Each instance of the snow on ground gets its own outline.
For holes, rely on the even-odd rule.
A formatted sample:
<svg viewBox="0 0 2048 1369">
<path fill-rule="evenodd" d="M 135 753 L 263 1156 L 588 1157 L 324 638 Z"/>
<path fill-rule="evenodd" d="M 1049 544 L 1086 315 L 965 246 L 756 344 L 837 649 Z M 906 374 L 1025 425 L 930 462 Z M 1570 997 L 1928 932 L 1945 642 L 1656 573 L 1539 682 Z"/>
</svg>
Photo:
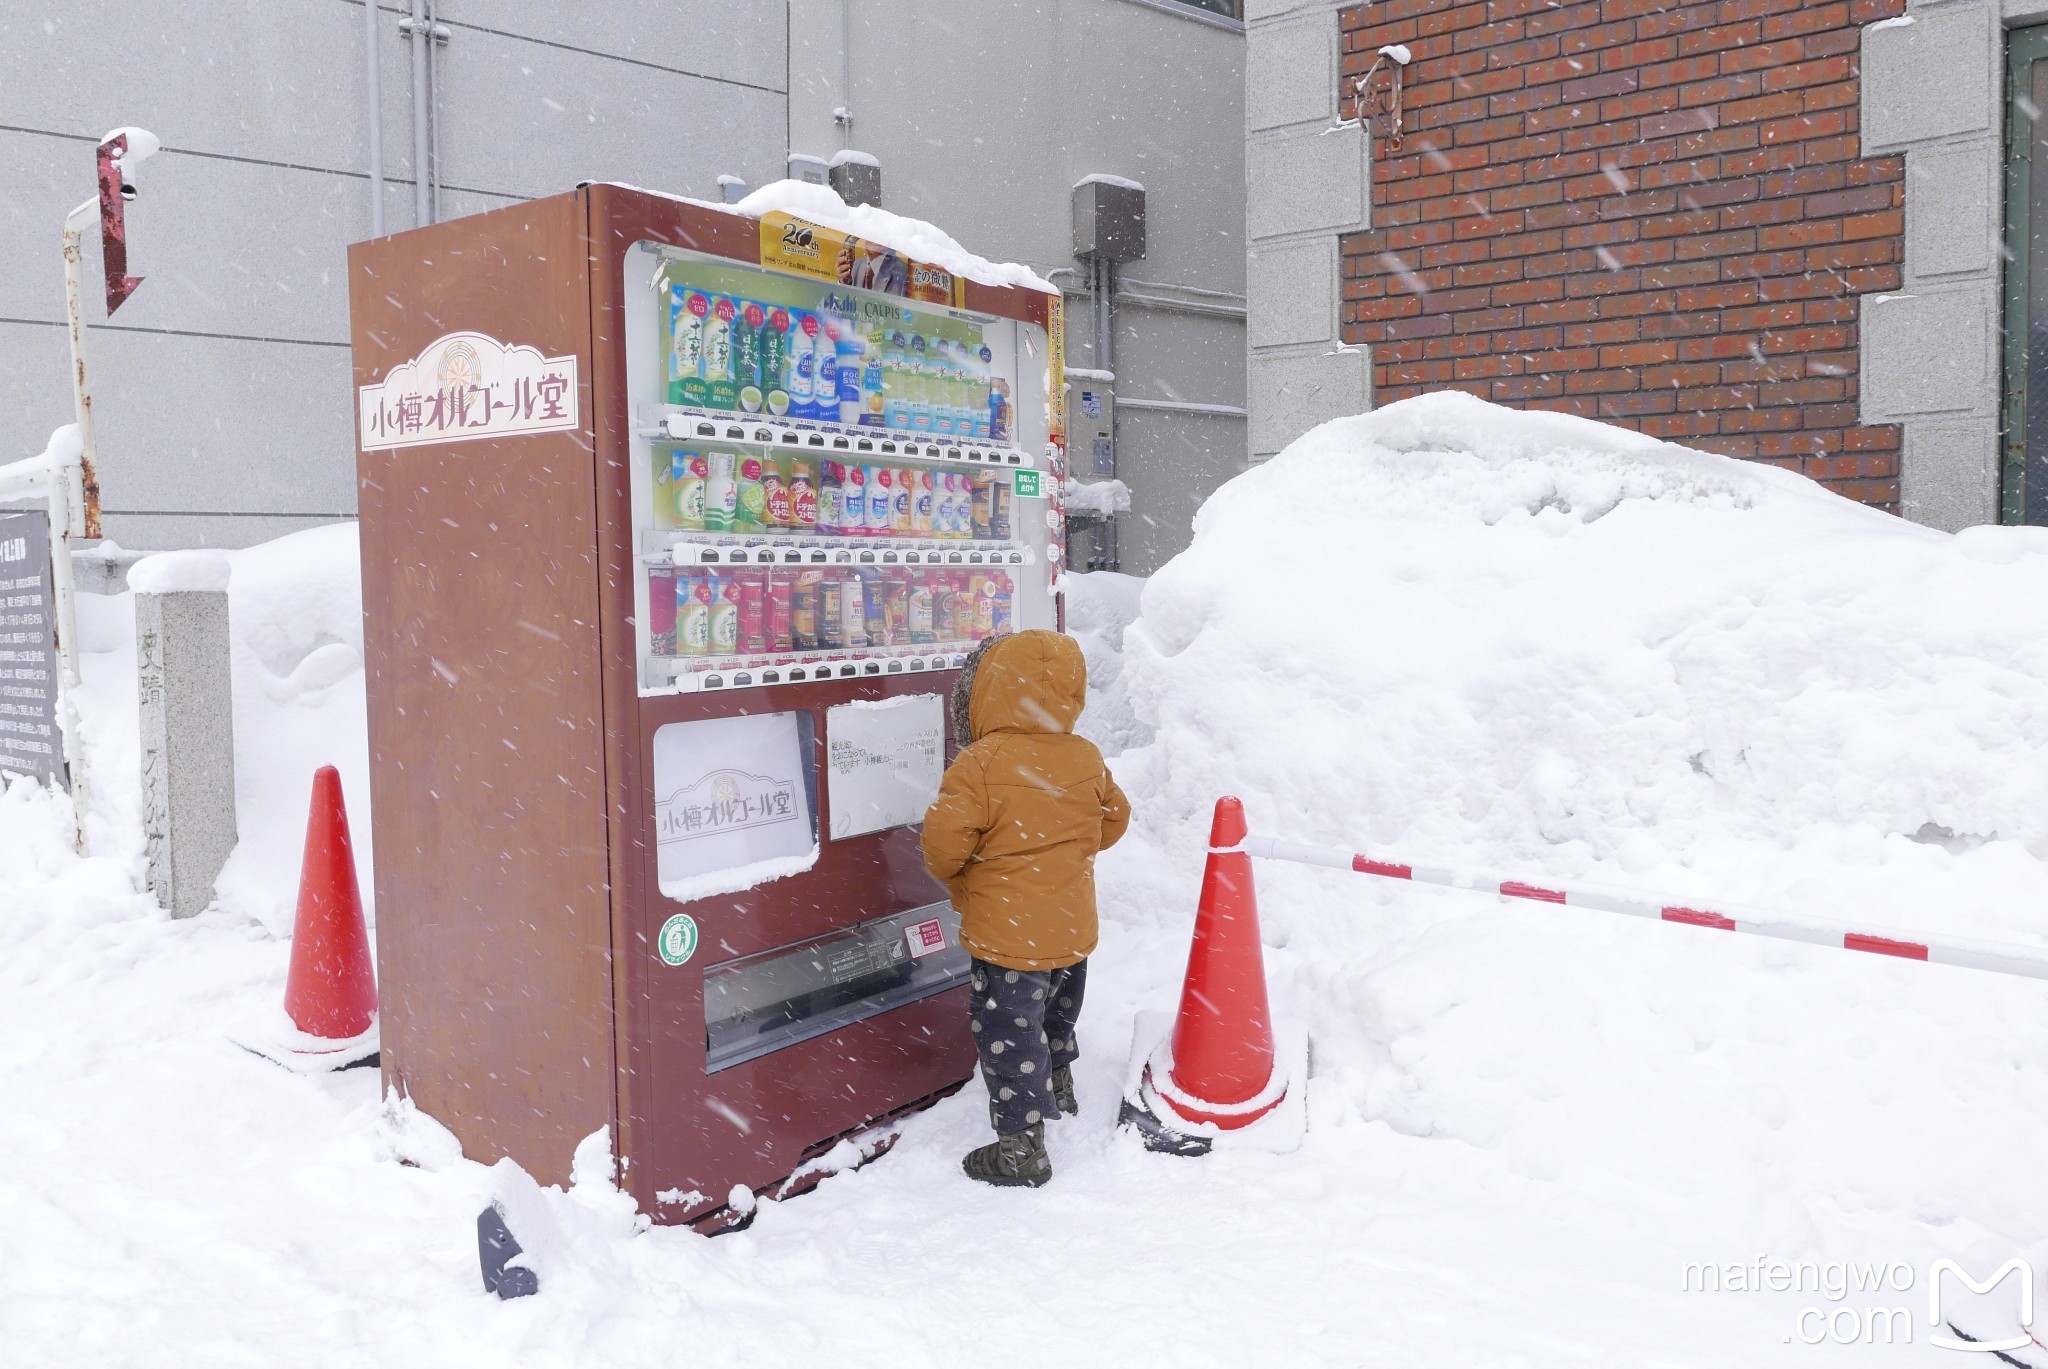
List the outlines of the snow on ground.
<svg viewBox="0 0 2048 1369">
<path fill-rule="evenodd" d="M 142 896 L 128 600 L 85 601 L 88 736 L 101 785 L 90 860 L 71 854 L 66 803 L 19 783 L 0 798 L 0 1364 L 14 1365 L 1339 1364 L 1466 1366 L 1928 1364 L 1925 1267 L 1944 1254 L 1986 1273 L 2014 1253 L 2048 1270 L 2048 1184 L 2033 1156 L 2048 1117 L 2048 986 L 1268 863 L 1258 873 L 1274 1002 L 1314 1035 L 1308 1140 L 1292 1155 L 1150 1156 L 1110 1128 L 1134 1012 L 1174 1002 L 1214 796 L 1242 795 L 1256 828 L 1297 839 L 2034 944 L 2048 942 L 2048 534 L 1991 528 L 1944 537 L 1847 504 L 1790 475 L 1672 449 L 1600 426 L 1439 396 L 1325 426 L 1211 499 L 1191 550 L 1153 578 L 1077 576 L 1070 618 L 1097 685 L 1085 718 L 1137 806 L 1131 837 L 1101 861 L 1105 929 L 1083 1021 L 1082 1117 L 1051 1129 L 1057 1179 L 1040 1193 L 987 1192 L 959 1177 L 956 1157 L 987 1134 L 975 1089 L 911 1121 L 896 1151 L 717 1240 L 636 1226 L 588 1149 L 571 1192 L 551 1196 L 573 1262 L 538 1298 L 502 1306 L 479 1290 L 472 1227 L 490 1181 L 429 1118 L 381 1104 L 372 1072 L 298 1079 L 226 1043 L 235 1020 L 281 996 L 294 877 L 312 766 L 339 763 L 368 861 L 353 534 L 330 528 L 232 554 L 241 846 L 215 912 L 174 925 Z M 1684 1264 L 1758 1259 L 1905 1262 L 1911 1293 L 1681 1293 Z M 1801 1345 L 1799 1312 L 1908 1306 L 1913 1346 Z"/>
</svg>

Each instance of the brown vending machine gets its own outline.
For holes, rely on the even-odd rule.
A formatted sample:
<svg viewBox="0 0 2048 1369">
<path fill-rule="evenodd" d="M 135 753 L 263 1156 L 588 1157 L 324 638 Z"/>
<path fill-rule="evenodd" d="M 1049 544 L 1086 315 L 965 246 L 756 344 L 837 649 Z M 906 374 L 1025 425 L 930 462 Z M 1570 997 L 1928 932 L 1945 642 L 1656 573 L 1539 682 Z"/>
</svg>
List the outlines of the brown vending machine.
<svg viewBox="0 0 2048 1369">
<path fill-rule="evenodd" d="M 577 1145 L 606 1130 L 621 1184 L 653 1219 L 716 1229 L 815 1179 L 825 1153 L 957 1088 L 971 1073 L 957 917 L 921 865 L 917 826 L 949 750 L 945 698 L 972 644 L 994 632 L 1059 625 L 1056 579 L 1062 555 L 1059 296 L 966 279 L 937 264 L 779 212 L 760 217 L 608 184 L 356 245 L 350 253 L 384 1078 L 487 1162 L 509 1155 L 545 1183 L 566 1181 Z"/>
</svg>

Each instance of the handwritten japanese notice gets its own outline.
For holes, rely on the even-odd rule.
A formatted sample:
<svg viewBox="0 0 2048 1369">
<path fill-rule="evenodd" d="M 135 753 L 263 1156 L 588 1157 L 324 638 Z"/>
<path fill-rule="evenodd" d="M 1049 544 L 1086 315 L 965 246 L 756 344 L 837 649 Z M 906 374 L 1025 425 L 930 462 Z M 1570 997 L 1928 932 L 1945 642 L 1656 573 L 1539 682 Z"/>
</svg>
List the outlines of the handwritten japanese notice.
<svg viewBox="0 0 2048 1369">
<path fill-rule="evenodd" d="M 24 774 L 40 780 L 61 782 L 65 775 L 61 732 L 57 721 L 58 665 L 55 643 L 47 517 L 42 512 L 0 511 L 0 774 Z"/>
<path fill-rule="evenodd" d="M 809 716 L 791 712 L 718 718 L 666 724 L 657 729 L 653 744 L 654 814 L 658 882 L 667 895 L 677 899 L 744 884 L 719 876 L 744 874 L 753 866 L 765 877 L 767 865 L 810 855 L 816 840 L 807 743 L 802 723 Z"/>
<path fill-rule="evenodd" d="M 940 695 L 922 694 L 831 707 L 827 715 L 827 763 L 831 838 L 837 840 L 924 820 L 924 813 L 937 796 L 943 766 L 944 710 Z"/>
<path fill-rule="evenodd" d="M 396 366 L 379 383 L 359 387 L 359 442 L 363 450 L 409 447 L 579 428 L 577 356 L 547 357 L 533 347 L 503 343 L 479 332 L 450 333 L 429 344 L 414 360 Z"/>
</svg>

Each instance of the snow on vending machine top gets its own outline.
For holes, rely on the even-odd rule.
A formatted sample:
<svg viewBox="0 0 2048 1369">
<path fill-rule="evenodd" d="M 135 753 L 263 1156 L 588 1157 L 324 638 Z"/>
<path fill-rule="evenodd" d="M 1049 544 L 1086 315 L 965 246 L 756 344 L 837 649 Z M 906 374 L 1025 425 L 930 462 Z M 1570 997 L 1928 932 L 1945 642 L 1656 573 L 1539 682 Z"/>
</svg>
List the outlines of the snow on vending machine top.
<svg viewBox="0 0 2048 1369">
<path fill-rule="evenodd" d="M 717 1229 L 820 1177 L 819 1158 L 848 1138 L 871 1152 L 885 1122 L 955 1090 L 971 1073 L 957 917 L 921 864 L 917 827 L 952 743 L 944 700 L 972 643 L 996 631 L 1059 625 L 1056 577 L 1062 555 L 1059 296 L 976 280 L 781 212 L 760 217 L 605 184 L 355 245 L 350 254 L 384 1084 L 451 1129 L 473 1159 L 513 1158 L 544 1183 L 566 1182 L 577 1146 L 605 1131 L 621 1185 L 653 1219 Z"/>
</svg>

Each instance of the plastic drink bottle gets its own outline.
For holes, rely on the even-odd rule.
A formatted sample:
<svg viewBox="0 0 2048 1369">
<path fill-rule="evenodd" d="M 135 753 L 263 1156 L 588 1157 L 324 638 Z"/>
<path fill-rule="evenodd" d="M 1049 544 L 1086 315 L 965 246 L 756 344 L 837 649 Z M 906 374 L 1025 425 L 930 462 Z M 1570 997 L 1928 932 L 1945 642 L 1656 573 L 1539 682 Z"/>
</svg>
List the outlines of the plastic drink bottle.
<svg viewBox="0 0 2048 1369">
<path fill-rule="evenodd" d="M 972 411 L 976 438 L 989 441 L 993 434 L 990 381 L 992 362 L 992 351 L 985 345 L 980 345 L 972 355 L 975 365 L 973 383 L 970 389 L 969 403 Z"/>
<path fill-rule="evenodd" d="M 792 511 L 788 473 L 789 459 L 786 455 L 771 453 L 763 458 L 761 478 L 763 495 L 764 529 L 770 532 L 786 532 L 790 528 Z"/>
<path fill-rule="evenodd" d="M 909 338 L 908 368 L 910 375 L 910 425 L 914 432 L 930 433 L 933 426 L 932 401 L 927 339 L 922 334 L 912 334 Z"/>
<path fill-rule="evenodd" d="M 736 653 L 738 642 L 738 601 L 735 583 L 731 577 L 713 572 L 707 578 L 710 590 L 709 607 L 710 652 L 714 655 L 728 655 Z"/>
<path fill-rule="evenodd" d="M 735 455 L 730 452 L 713 452 L 708 454 L 704 498 L 704 527 L 707 532 L 722 533 L 733 531 L 738 507 L 738 492 Z"/>
<path fill-rule="evenodd" d="M 721 296 L 715 299 L 706 322 L 703 366 L 705 393 L 704 403 L 713 409 L 731 410 L 736 403 L 735 362 L 733 352 L 732 326 L 736 311 L 732 299 Z"/>
<path fill-rule="evenodd" d="M 836 422 L 839 416 L 839 386 L 837 348 L 833 335 L 835 325 L 829 316 L 821 315 L 817 317 L 818 328 L 813 341 L 815 358 L 813 370 L 814 402 L 813 417 L 822 421 Z"/>
<path fill-rule="evenodd" d="M 951 396 L 953 363 L 951 341 L 941 337 L 933 337 L 928 354 L 928 361 L 932 371 L 932 430 L 935 435 L 951 435 L 954 431 L 954 416 Z"/>
<path fill-rule="evenodd" d="M 798 536 L 817 532 L 819 500 L 813 476 L 813 467 L 809 458 L 799 456 L 790 458 L 788 470 L 788 485 L 790 509 L 790 530 Z"/>
<path fill-rule="evenodd" d="M 892 469 L 884 465 L 873 464 L 866 467 L 867 499 L 866 531 L 871 535 L 886 536 L 891 530 L 893 495 Z"/>
<path fill-rule="evenodd" d="M 763 391 L 761 387 L 762 356 L 761 335 L 766 320 L 762 306 L 750 301 L 741 301 L 732 324 L 734 363 L 737 407 L 748 413 L 759 413 L 763 403 Z"/>
<path fill-rule="evenodd" d="M 849 427 L 863 422 L 863 379 L 868 363 L 866 334 L 857 328 L 852 318 L 840 318 L 835 322 L 838 330 L 837 385 L 838 406 L 837 421 Z"/>
<path fill-rule="evenodd" d="M 705 342 L 706 320 L 710 307 L 708 298 L 700 293 L 673 285 L 670 292 L 671 320 L 671 347 L 668 403 L 699 406 L 704 402 L 702 368 Z"/>
<path fill-rule="evenodd" d="M 1014 631 L 1014 592 L 1011 578 L 1007 572 L 996 571 L 989 574 L 993 605 L 993 631 L 998 634 Z"/>
<path fill-rule="evenodd" d="M 790 316 L 786 310 L 778 307 L 768 311 L 761 334 L 760 386 L 764 393 L 764 407 L 769 414 L 779 417 L 788 414 L 790 404 L 788 389 Z"/>
<path fill-rule="evenodd" d="M 898 536 L 910 536 L 914 530 L 913 504 L 919 473 L 913 469 L 899 467 L 893 470 L 890 528 L 892 534 Z"/>
<path fill-rule="evenodd" d="M 895 330 L 888 335 L 884 351 L 884 427 L 891 429 L 906 429 L 911 427 L 910 398 L 910 370 L 908 344 L 903 331 Z"/>
<path fill-rule="evenodd" d="M 869 325 L 863 329 L 864 352 L 860 378 L 858 423 L 863 426 L 879 427 L 885 424 L 885 371 L 883 338 L 879 326 Z"/>
<path fill-rule="evenodd" d="M 709 606 L 710 593 L 707 577 L 699 570 L 679 569 L 674 584 L 676 607 L 678 654 L 684 656 L 702 656 L 710 653 Z"/>
<path fill-rule="evenodd" d="M 674 515 L 677 528 L 692 531 L 702 531 L 705 521 L 705 486 L 707 467 L 704 457 L 698 453 L 684 449 L 673 449 L 671 453 L 671 472 L 669 484 L 674 500 Z"/>
<path fill-rule="evenodd" d="M 733 522 L 733 531 L 741 533 L 758 533 L 765 529 L 766 523 L 764 462 L 760 458 L 749 454 L 740 457 L 737 462 L 736 510 Z"/>
<path fill-rule="evenodd" d="M 849 463 L 843 466 L 844 475 L 838 521 L 838 530 L 842 535 L 855 536 L 865 535 L 867 528 L 867 468 L 857 463 Z"/>
<path fill-rule="evenodd" d="M 817 325 L 816 316 L 805 313 L 792 312 L 793 325 L 788 335 L 791 360 L 788 371 L 789 416 L 799 418 L 815 417 L 814 393 L 816 357 L 810 338 Z"/>
<path fill-rule="evenodd" d="M 935 510 L 935 475 L 931 470 L 921 469 L 908 473 L 913 481 L 912 518 L 910 531 L 916 536 L 926 538 L 933 536 L 933 522 Z"/>
</svg>

